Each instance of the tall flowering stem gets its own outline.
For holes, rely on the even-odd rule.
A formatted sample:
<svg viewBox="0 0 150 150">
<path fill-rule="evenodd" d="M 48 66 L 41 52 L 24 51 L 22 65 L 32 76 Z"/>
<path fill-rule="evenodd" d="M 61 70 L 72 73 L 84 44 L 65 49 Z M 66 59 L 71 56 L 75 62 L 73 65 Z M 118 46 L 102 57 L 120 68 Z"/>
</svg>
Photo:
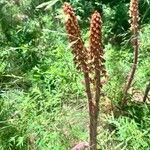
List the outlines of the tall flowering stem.
<svg viewBox="0 0 150 150">
<path fill-rule="evenodd" d="M 90 27 L 90 42 L 88 50 L 84 45 L 84 43 L 81 37 L 81 33 L 79 27 L 78 22 L 72 7 L 67 3 L 65 3 L 63 7 L 64 12 L 66 15 L 66 20 L 65 25 L 71 45 L 72 49 L 72 52 L 74 56 L 74 62 L 78 70 L 82 71 L 84 74 L 86 93 L 88 98 L 89 110 L 90 123 L 89 128 L 90 136 L 89 149 L 92 150 L 97 150 L 97 127 L 98 123 L 99 107 L 100 94 L 102 86 L 101 81 L 101 77 L 106 75 L 106 73 L 103 62 L 104 62 L 103 55 L 102 40 L 102 32 L 101 34 L 102 23 L 100 14 L 96 11 L 93 14 L 91 18 Z M 82 146 L 82 147 L 86 146 L 82 143 L 77 144 L 73 149 L 77 148 Z M 94 90 L 92 92 L 91 87 L 92 86 Z"/>
<path fill-rule="evenodd" d="M 97 127 L 99 112 L 99 105 L 101 89 L 102 88 L 101 79 L 102 76 L 106 75 L 106 72 L 103 63 L 104 61 L 103 56 L 102 39 L 102 35 L 101 31 L 102 27 L 102 20 L 100 15 L 96 10 L 92 15 L 90 25 L 90 63 L 90 71 L 94 76 L 92 82 L 93 80 L 94 92 L 94 97 L 90 103 L 89 106 L 90 111 L 88 112 L 92 113 L 89 115 L 91 116 L 90 121 L 90 141 L 91 149 L 89 150 L 96 150 L 97 148 L 97 140 L 96 142 L 97 136 Z"/>
<path fill-rule="evenodd" d="M 139 36 L 139 23 L 138 25 L 139 17 L 138 4 L 138 0 L 131 0 L 130 3 L 130 5 L 129 14 L 131 18 L 130 22 L 131 26 L 131 29 L 130 27 L 133 36 L 132 37 L 132 43 L 134 50 L 134 58 L 132 68 L 130 74 L 129 74 L 127 82 L 124 89 L 124 95 L 122 101 L 122 107 L 126 106 L 127 102 L 127 93 L 131 85 L 134 78 L 135 72 L 137 67 L 138 61 L 139 45 L 138 34 Z"/>
<path fill-rule="evenodd" d="M 63 8 L 65 14 L 67 18 L 66 19 L 65 25 L 68 35 L 70 42 L 72 45 L 72 52 L 74 56 L 74 62 L 78 70 L 83 71 L 84 75 L 86 91 L 89 103 L 90 102 L 92 101 L 92 95 L 91 91 L 90 82 L 89 71 L 87 63 L 88 61 L 87 50 L 84 46 L 84 45 L 83 41 L 81 37 L 81 33 L 79 27 L 77 19 L 73 10 L 73 9 L 70 4 L 66 3 L 64 3 Z M 80 143 L 72 149 L 74 149 L 81 146 L 81 143 Z M 86 145 L 82 145 L 83 147 Z"/>
</svg>

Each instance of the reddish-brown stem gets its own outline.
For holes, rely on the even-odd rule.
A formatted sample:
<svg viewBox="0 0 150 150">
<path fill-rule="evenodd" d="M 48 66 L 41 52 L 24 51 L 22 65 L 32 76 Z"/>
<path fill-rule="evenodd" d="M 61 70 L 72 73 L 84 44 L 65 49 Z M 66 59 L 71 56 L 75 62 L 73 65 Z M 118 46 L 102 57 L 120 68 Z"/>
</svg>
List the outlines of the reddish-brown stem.
<svg viewBox="0 0 150 150">
<path fill-rule="evenodd" d="M 127 82 L 125 85 L 123 98 L 121 103 L 121 107 L 125 107 L 126 106 L 128 101 L 127 96 L 128 91 L 131 86 L 132 82 L 134 78 L 135 72 L 137 68 L 138 60 L 139 47 L 138 36 L 139 32 L 137 31 L 139 31 L 138 24 L 139 19 L 138 4 L 138 0 L 131 0 L 130 3 L 130 5 L 129 14 L 131 18 L 130 22 L 131 28 L 130 27 L 133 36 L 132 41 L 132 43 L 134 51 L 134 58 L 133 63 L 130 74 L 129 75 Z"/>
<path fill-rule="evenodd" d="M 95 94 L 93 98 L 92 95 L 90 87 L 90 79 L 88 73 L 85 73 L 84 75 L 85 79 L 86 91 L 88 98 L 89 109 L 90 123 L 89 127 L 90 131 L 89 130 L 90 138 L 90 142 L 89 147 L 90 145 L 90 150 L 97 150 L 97 127 L 99 111 L 99 107 L 100 93 L 100 72 L 101 71 L 97 70 L 95 72 Z"/>
<path fill-rule="evenodd" d="M 133 40 L 134 52 L 134 59 L 132 67 L 131 72 L 128 78 L 127 83 L 124 90 L 124 95 L 122 101 L 121 107 L 123 107 L 127 105 L 127 93 L 132 83 L 134 77 L 138 62 L 138 54 L 139 48 L 138 39 L 138 35 L 137 33 Z"/>
<path fill-rule="evenodd" d="M 94 97 L 96 105 L 95 103 L 95 111 L 94 116 L 95 114 L 94 119 L 94 123 L 93 127 L 94 133 L 93 137 L 94 143 L 93 148 L 92 146 L 90 150 L 97 150 L 97 131 L 98 121 L 99 111 L 99 107 L 100 93 L 101 86 L 100 83 L 100 71 L 96 69 L 95 72 L 95 89 L 96 87 L 95 92 L 95 97 Z"/>
<path fill-rule="evenodd" d="M 90 80 L 89 75 L 88 73 L 84 73 L 85 83 L 86 87 L 86 91 L 88 99 L 89 111 L 90 123 L 89 128 L 90 140 L 89 138 L 90 143 L 89 141 L 90 150 L 96 150 L 97 144 L 96 145 L 97 141 L 96 139 L 97 135 L 97 120 L 98 112 L 97 114 L 98 110 L 97 107 L 96 100 L 93 99 L 91 90 L 90 85 Z M 98 91 L 96 91 L 96 98 L 98 95 Z"/>
</svg>

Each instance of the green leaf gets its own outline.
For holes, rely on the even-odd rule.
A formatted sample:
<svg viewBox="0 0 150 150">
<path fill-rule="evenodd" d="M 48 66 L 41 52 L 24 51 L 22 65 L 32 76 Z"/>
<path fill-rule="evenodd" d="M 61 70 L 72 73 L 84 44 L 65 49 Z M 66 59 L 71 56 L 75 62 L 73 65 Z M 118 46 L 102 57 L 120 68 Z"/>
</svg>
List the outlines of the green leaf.
<svg viewBox="0 0 150 150">
<path fill-rule="evenodd" d="M 25 137 L 19 137 L 17 140 L 17 146 L 23 146 L 24 138 Z"/>
<path fill-rule="evenodd" d="M 43 10 L 47 10 L 52 7 L 55 3 L 59 1 L 60 0 L 51 0 L 53 1 L 45 2 L 37 6 L 36 9 L 40 9 L 45 7 L 46 8 Z"/>
<path fill-rule="evenodd" d="M 38 9 L 40 9 L 47 6 L 47 4 L 48 6 L 50 2 L 45 2 L 41 4 L 36 7 Z"/>
<path fill-rule="evenodd" d="M 50 2 L 49 5 L 46 6 L 45 10 L 51 9 L 50 8 L 54 5 L 56 5 L 54 4 L 60 0 L 54 0 Z"/>
</svg>

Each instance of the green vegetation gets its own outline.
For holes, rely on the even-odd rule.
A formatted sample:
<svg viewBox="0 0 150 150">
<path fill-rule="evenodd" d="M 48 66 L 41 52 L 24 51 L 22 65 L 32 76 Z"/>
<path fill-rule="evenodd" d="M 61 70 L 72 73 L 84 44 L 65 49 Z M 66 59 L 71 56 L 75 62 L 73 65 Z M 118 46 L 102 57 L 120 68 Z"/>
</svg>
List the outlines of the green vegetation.
<svg viewBox="0 0 150 150">
<path fill-rule="evenodd" d="M 64 25 L 64 17 L 62 11 L 63 0 L 53 0 L 49 1 L 43 0 L 1 0 L 0 3 L 0 93 L 0 150 L 69 150 L 75 145 L 81 141 L 88 141 L 89 136 L 88 133 L 89 123 L 87 101 L 84 84 L 83 74 L 77 71 L 72 60 L 73 56 L 71 53 L 71 44 L 69 44 Z M 119 0 L 119 2 L 101 1 L 96 0 L 92 1 L 70 0 L 69 2 L 73 5 L 78 16 L 80 24 L 83 30 L 82 34 L 87 46 L 89 34 L 89 20 L 92 10 L 97 10 L 102 13 L 103 27 L 103 41 L 105 49 L 106 69 L 109 76 L 108 82 L 104 85 L 103 90 L 104 95 L 101 101 L 100 110 L 100 121 L 98 129 L 98 146 L 100 150 L 118 150 L 122 149 L 131 150 L 150 150 L 150 107 L 148 99 L 143 103 L 144 92 L 150 79 L 150 24 L 149 20 L 150 16 L 150 4 L 148 0 L 140 1 L 140 41 L 139 60 L 137 70 L 131 87 L 128 92 L 128 96 L 129 102 L 123 111 L 119 109 L 122 96 L 123 87 L 125 83 L 133 61 L 133 49 L 130 43 L 131 38 L 128 21 L 129 19 L 128 15 L 129 1 L 125 0 Z M 110 104 L 114 106 L 113 111 L 109 111 Z"/>
</svg>

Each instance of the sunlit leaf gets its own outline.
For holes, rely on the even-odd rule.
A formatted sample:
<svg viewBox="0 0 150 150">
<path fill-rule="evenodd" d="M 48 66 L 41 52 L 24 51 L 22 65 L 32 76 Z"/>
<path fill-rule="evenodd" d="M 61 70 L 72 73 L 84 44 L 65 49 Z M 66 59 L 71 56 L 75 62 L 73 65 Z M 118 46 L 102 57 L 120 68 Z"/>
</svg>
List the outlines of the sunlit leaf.
<svg viewBox="0 0 150 150">
<path fill-rule="evenodd" d="M 55 3 L 59 1 L 60 0 L 50 0 L 52 1 L 45 2 L 41 4 L 36 7 L 37 9 L 46 8 L 43 10 L 47 10 L 52 7 Z"/>
</svg>

